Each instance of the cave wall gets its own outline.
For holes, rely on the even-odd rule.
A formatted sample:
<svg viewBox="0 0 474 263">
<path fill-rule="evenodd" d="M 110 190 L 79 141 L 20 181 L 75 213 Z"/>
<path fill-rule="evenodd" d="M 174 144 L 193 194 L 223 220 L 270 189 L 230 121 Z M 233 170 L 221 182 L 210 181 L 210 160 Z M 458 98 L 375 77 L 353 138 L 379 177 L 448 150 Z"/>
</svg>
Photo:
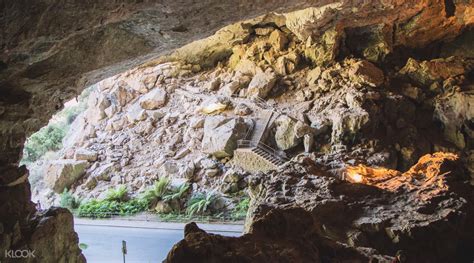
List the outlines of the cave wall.
<svg viewBox="0 0 474 263">
<path fill-rule="evenodd" d="M 447 1 L 435 0 L 413 1 L 282 1 L 278 0 L 266 1 L 181 1 L 61 1 L 57 0 L 29 1 L 6 0 L 0 3 L 0 21 L 1 27 L 0 52 L 0 250 L 14 248 L 35 247 L 31 242 L 33 233 L 46 225 L 33 223 L 44 220 L 54 221 L 63 220 L 70 222 L 50 236 L 59 238 L 65 234 L 74 235 L 70 218 L 67 211 L 62 210 L 47 214 L 37 212 L 30 200 L 30 187 L 27 179 L 28 173 L 25 167 L 17 167 L 26 137 L 47 123 L 52 114 L 62 108 L 64 102 L 78 95 L 87 85 L 150 60 L 184 60 L 188 62 L 209 66 L 221 59 L 247 28 L 245 22 L 219 30 L 216 35 L 200 41 L 192 42 L 207 37 L 223 26 L 271 12 L 291 12 L 284 15 L 269 15 L 257 18 L 252 23 L 283 23 L 302 39 L 319 40 L 327 30 L 333 30 L 344 48 L 336 55 L 354 55 L 364 57 L 374 62 L 388 59 L 395 50 L 421 48 L 435 41 L 454 39 L 467 26 L 474 23 L 474 10 L 472 1 Z M 83 260 L 78 249 L 69 251 L 73 262 Z M 75 246 L 75 239 L 68 239 L 70 246 Z M 58 260 L 59 255 L 52 255 L 51 260 Z M 46 247 L 36 247 L 39 251 Z"/>
</svg>

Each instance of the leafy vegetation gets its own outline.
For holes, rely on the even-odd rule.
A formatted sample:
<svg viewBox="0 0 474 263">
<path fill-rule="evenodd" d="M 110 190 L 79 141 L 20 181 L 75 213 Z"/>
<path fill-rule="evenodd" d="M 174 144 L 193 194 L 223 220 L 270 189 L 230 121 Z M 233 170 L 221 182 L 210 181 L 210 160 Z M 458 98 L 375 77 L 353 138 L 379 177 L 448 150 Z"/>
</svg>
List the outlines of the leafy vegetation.
<svg viewBox="0 0 474 263">
<path fill-rule="evenodd" d="M 179 200 L 184 197 L 187 192 L 189 189 L 190 185 L 188 183 L 184 183 L 179 186 L 175 188 L 171 189 L 171 193 L 167 194 L 163 196 L 163 200 L 168 201 L 175 200 Z"/>
<path fill-rule="evenodd" d="M 143 197 L 143 198 L 151 207 L 156 205 L 157 202 L 163 199 L 164 196 L 168 193 L 170 184 L 170 179 L 166 177 L 162 177 L 157 181 L 156 181 L 152 187 L 146 191 Z"/>
<path fill-rule="evenodd" d="M 62 141 L 67 132 L 63 123 L 53 123 L 41 129 L 36 133 L 31 136 L 27 141 L 25 145 L 24 152 L 24 160 L 28 162 L 33 162 L 39 159 L 49 151 L 55 151 L 61 149 L 62 145 Z"/>
<path fill-rule="evenodd" d="M 88 248 L 88 245 L 85 243 L 79 243 L 79 248 L 82 250 L 84 250 Z"/>
<path fill-rule="evenodd" d="M 83 217 L 106 218 L 116 215 L 121 215 L 121 216 L 134 214 L 140 212 L 147 210 L 147 204 L 145 200 L 139 199 L 132 199 L 125 202 L 110 201 L 104 200 L 91 200 L 80 205 L 76 212 L 78 216 Z"/>
<path fill-rule="evenodd" d="M 147 209 L 148 205 L 147 201 L 142 199 L 130 199 L 128 193 L 127 189 L 123 184 L 116 189 L 110 189 L 107 193 L 106 197 L 102 200 L 91 200 L 87 202 L 81 204 L 77 210 L 78 216 L 85 217 L 90 217 L 105 218 L 110 217 L 116 215 L 129 215 L 144 211 Z"/>
<path fill-rule="evenodd" d="M 29 163 L 34 162 L 42 158 L 47 152 L 60 150 L 63 146 L 62 141 L 67 134 L 72 123 L 80 113 L 82 113 L 87 107 L 87 99 L 94 88 L 92 86 L 83 91 L 83 93 L 78 98 L 78 103 L 72 106 L 66 107 L 56 115 L 50 123 L 28 138 L 25 144 L 22 163 Z"/>
<path fill-rule="evenodd" d="M 245 219 L 247 212 L 249 208 L 250 203 L 250 199 L 247 197 L 246 197 L 242 199 L 238 203 L 233 210 L 231 215 L 232 219 L 236 220 L 240 220 Z"/>
<path fill-rule="evenodd" d="M 60 196 L 60 206 L 66 208 L 67 208 L 72 211 L 73 210 L 79 207 L 81 203 L 81 200 L 75 197 L 71 194 L 71 192 L 66 189 L 65 188 L 63 192 Z"/>
<path fill-rule="evenodd" d="M 121 185 L 116 189 L 111 189 L 108 191 L 104 200 L 112 202 L 112 201 L 121 202 L 127 201 L 129 198 L 127 189 L 125 185 Z"/>
<path fill-rule="evenodd" d="M 215 191 L 209 191 L 211 192 L 201 193 L 203 192 L 197 193 L 189 200 L 186 212 L 188 215 L 192 216 L 195 214 L 204 214 L 209 211 L 209 209 L 211 205 L 218 197 L 215 193 Z"/>
</svg>

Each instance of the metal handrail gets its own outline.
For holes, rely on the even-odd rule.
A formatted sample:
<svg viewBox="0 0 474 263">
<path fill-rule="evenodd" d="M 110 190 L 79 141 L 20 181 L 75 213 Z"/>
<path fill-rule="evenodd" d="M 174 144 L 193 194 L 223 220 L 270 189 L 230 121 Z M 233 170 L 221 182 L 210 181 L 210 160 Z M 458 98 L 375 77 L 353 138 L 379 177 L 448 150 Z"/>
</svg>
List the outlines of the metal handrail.
<svg viewBox="0 0 474 263">
<path fill-rule="evenodd" d="M 237 145 L 239 148 L 248 147 L 255 147 L 254 144 L 253 142 L 252 144 L 252 141 L 244 139 L 245 140 L 239 140 L 237 141 Z"/>
<path fill-rule="evenodd" d="M 246 134 L 244 138 L 247 139 L 248 139 L 251 133 L 252 132 L 253 132 L 255 128 L 255 124 L 256 125 L 254 120 L 252 118 L 251 120 L 251 124 L 252 126 L 248 128 Z"/>
</svg>

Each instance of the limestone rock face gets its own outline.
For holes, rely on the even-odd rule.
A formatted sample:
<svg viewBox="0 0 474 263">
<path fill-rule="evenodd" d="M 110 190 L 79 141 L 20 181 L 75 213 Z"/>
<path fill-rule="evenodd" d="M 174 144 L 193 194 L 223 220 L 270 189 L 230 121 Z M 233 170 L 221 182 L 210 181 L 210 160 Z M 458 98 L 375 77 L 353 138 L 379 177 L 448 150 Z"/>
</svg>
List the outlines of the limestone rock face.
<svg viewBox="0 0 474 263">
<path fill-rule="evenodd" d="M 87 168 L 88 162 L 83 160 L 82 161 L 72 160 L 59 160 L 51 162 L 46 172 L 45 181 L 50 188 L 57 193 L 62 193 L 64 189 L 68 188 L 75 182 L 84 175 L 85 169 Z"/>
<path fill-rule="evenodd" d="M 407 75 L 414 80 L 423 85 L 428 86 L 437 81 L 441 81 L 448 78 L 457 76 L 465 73 L 465 68 L 461 59 L 455 57 L 451 57 L 446 59 L 436 59 L 429 61 L 424 61 L 420 62 L 414 59 L 409 59 L 404 67 L 400 71 L 401 74 Z"/>
<path fill-rule="evenodd" d="M 207 117 L 204 124 L 204 136 L 202 142 L 202 151 L 206 153 L 211 154 L 219 158 L 231 156 L 233 155 L 233 151 L 237 148 L 237 140 L 243 139 L 247 131 L 247 126 L 242 118 L 227 118 L 220 116 L 214 116 L 210 117 Z"/>
<path fill-rule="evenodd" d="M 78 245 L 79 240 L 77 235 L 73 230 L 73 216 L 66 208 L 57 208 L 53 207 L 43 212 L 36 214 L 32 221 L 35 226 L 32 230 L 31 237 L 28 242 L 27 247 L 32 250 L 35 250 L 35 259 L 31 258 L 24 262 L 58 262 L 85 263 L 86 261 Z"/>
<path fill-rule="evenodd" d="M 297 122 L 294 120 L 286 116 L 283 116 L 276 120 L 276 125 L 275 140 L 277 145 L 279 149 L 283 150 L 287 150 L 292 148 L 298 145 L 301 141 L 301 137 L 298 137 L 296 126 L 297 126 Z"/>
<path fill-rule="evenodd" d="M 97 160 L 97 152 L 81 148 L 82 149 L 77 149 L 75 152 L 74 159 L 80 161 L 84 160 L 86 161 L 93 162 Z"/>
<path fill-rule="evenodd" d="M 162 90 L 163 89 L 156 88 L 148 93 L 140 99 L 140 105 L 143 109 L 150 110 L 154 110 L 159 108 L 164 105 L 165 105 L 167 97 L 166 91 Z"/>
<path fill-rule="evenodd" d="M 252 98 L 258 97 L 264 99 L 262 98 L 266 98 L 274 86 L 277 78 L 275 74 L 271 72 L 261 72 L 259 73 L 258 73 L 254 76 L 249 84 L 248 89 L 248 96 Z"/>
<path fill-rule="evenodd" d="M 468 185 L 464 183 L 462 171 L 456 168 L 458 159 L 454 154 L 436 153 L 421 158 L 417 164 L 404 174 L 394 170 L 358 166 L 345 168 L 348 173 L 347 181 L 357 177 L 357 184 L 337 179 L 327 174 L 329 167 L 307 166 L 311 161 L 302 159 L 306 166 L 294 165 L 280 171 L 274 171 L 270 180 L 267 179 L 268 175 L 259 175 L 251 179 L 252 185 L 251 189 L 253 200 L 250 210 L 250 223 L 244 236 L 236 238 L 225 237 L 206 233 L 191 223 L 186 226 L 184 239 L 175 245 L 168 255 L 166 262 L 184 262 L 192 255 L 194 262 L 236 260 L 244 259 L 253 262 L 291 261 L 304 262 L 339 262 L 347 260 L 353 262 L 367 262 L 374 258 L 381 262 L 393 262 L 393 257 L 386 254 L 393 254 L 398 250 L 402 250 L 409 261 L 421 261 L 438 262 L 460 260 L 464 257 L 458 253 L 464 249 L 464 239 L 472 247 L 474 227 L 469 222 L 474 216 L 471 202 L 474 197 Z M 433 238 L 438 239 L 436 243 L 430 242 Z M 453 226 L 451 222 L 463 222 Z M 458 230 L 453 232 L 451 226 Z M 326 238 L 331 233 L 331 239 Z"/>
<path fill-rule="evenodd" d="M 467 124 L 467 122 L 474 120 L 474 91 L 466 92 L 456 91 L 453 93 L 449 93 L 443 96 L 438 97 L 436 103 L 436 111 L 435 109 L 436 116 L 444 125 L 444 133 L 447 139 L 452 142 L 461 149 L 463 149 L 467 146 L 473 147 L 471 142 L 474 140 L 474 129 Z"/>
</svg>

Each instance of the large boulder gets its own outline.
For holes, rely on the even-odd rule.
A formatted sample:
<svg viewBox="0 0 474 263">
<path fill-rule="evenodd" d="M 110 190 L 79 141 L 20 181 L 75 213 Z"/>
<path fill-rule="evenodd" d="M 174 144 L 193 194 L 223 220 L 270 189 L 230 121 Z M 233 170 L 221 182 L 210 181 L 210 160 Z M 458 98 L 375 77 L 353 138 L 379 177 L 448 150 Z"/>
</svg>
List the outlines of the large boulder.
<svg viewBox="0 0 474 263">
<path fill-rule="evenodd" d="M 77 234 L 74 230 L 74 221 L 73 216 L 66 208 L 52 207 L 48 209 L 34 214 L 30 222 L 33 227 L 29 228 L 29 239 L 27 243 L 23 244 L 23 248 L 27 248 L 31 251 L 34 251 L 34 256 L 26 258 L 13 260 L 6 259 L 1 262 L 65 262 L 78 263 L 87 262 L 82 254 L 79 245 L 79 239 Z"/>
<path fill-rule="evenodd" d="M 252 98 L 260 97 L 261 98 L 266 98 L 274 86 L 276 82 L 277 78 L 276 74 L 272 72 L 261 72 L 259 73 L 258 73 L 254 76 L 249 84 L 248 89 L 248 96 Z"/>
<path fill-rule="evenodd" d="M 297 122 L 289 117 L 284 115 L 283 115 L 276 120 L 276 125 L 275 140 L 277 145 L 279 149 L 283 150 L 287 150 L 296 146 L 301 142 L 301 137 L 298 136 Z"/>
<path fill-rule="evenodd" d="M 269 41 L 274 48 L 279 51 L 284 50 L 288 42 L 288 38 L 287 37 L 284 33 L 277 29 L 272 32 L 269 37 Z"/>
<path fill-rule="evenodd" d="M 167 95 L 166 91 L 158 88 L 155 89 L 149 92 L 140 99 L 140 105 L 143 109 L 150 110 L 154 110 L 166 105 Z"/>
<path fill-rule="evenodd" d="M 211 154 L 219 158 L 227 157 L 233 155 L 233 151 L 237 148 L 237 140 L 243 139 L 247 131 L 247 126 L 245 122 L 242 118 L 229 118 L 222 116 L 210 116 L 206 118 L 204 125 L 204 135 L 202 143 L 202 151 L 206 153 Z"/>
<path fill-rule="evenodd" d="M 433 82 L 442 81 L 448 78 L 453 77 L 464 74 L 465 71 L 462 59 L 452 57 L 444 59 L 443 58 L 420 62 L 414 59 L 410 58 L 405 65 L 400 71 L 401 74 L 406 75 L 417 82 L 422 85 L 428 86 L 432 84 Z"/>
<path fill-rule="evenodd" d="M 458 91 L 456 92 L 437 97 L 435 103 L 435 115 L 444 125 L 444 134 L 447 140 L 455 144 L 458 148 L 463 149 L 467 146 L 466 144 L 470 139 L 470 141 L 474 140 L 473 136 L 474 132 L 469 127 L 468 122 L 474 120 L 474 92 L 462 92 Z M 471 132 L 465 132 L 466 137 L 462 131 L 463 128 Z M 471 138 L 464 138 L 469 137 Z"/>
<path fill-rule="evenodd" d="M 362 60 L 363 61 L 358 61 L 352 64 L 349 72 L 350 76 L 353 81 L 358 82 L 364 83 L 371 86 L 377 86 L 381 85 L 384 81 L 384 75 L 383 71 L 378 68 L 373 64 L 368 61 Z"/>
<path fill-rule="evenodd" d="M 85 114 L 87 121 L 92 124 L 99 124 L 106 116 L 105 109 L 111 106 L 111 102 L 108 97 L 104 94 L 97 91 L 93 91 L 90 95 L 88 101 L 88 109 Z"/>
<path fill-rule="evenodd" d="M 47 169 L 45 177 L 45 181 L 48 187 L 57 193 L 63 193 L 64 189 L 68 188 L 83 176 L 86 169 L 88 165 L 88 162 L 83 160 L 76 160 L 65 159 L 61 160 L 52 161 Z"/>
<path fill-rule="evenodd" d="M 147 114 L 145 109 L 144 109 L 138 104 L 136 103 L 134 104 L 128 108 L 126 115 L 128 122 L 133 123 L 134 123 L 145 120 L 147 118 Z"/>
</svg>

